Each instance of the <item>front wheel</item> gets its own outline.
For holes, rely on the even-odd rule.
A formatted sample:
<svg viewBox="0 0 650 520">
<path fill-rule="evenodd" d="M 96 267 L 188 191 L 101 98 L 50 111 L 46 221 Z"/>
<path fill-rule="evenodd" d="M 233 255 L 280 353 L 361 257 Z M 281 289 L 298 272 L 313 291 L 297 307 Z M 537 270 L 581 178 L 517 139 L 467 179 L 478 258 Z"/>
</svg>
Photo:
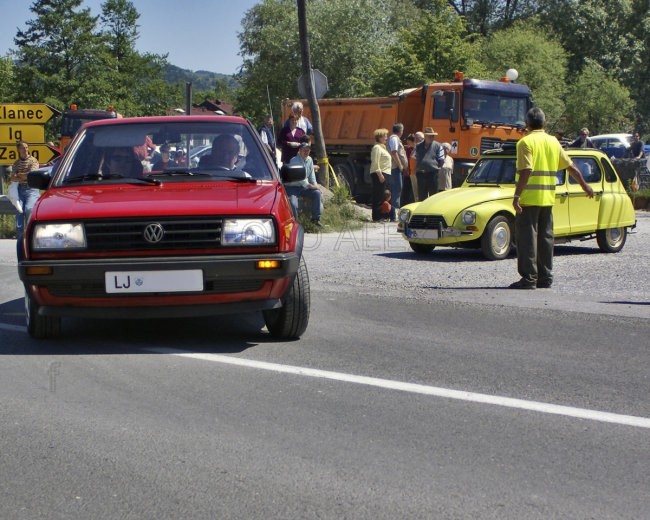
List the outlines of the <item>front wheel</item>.
<svg viewBox="0 0 650 520">
<path fill-rule="evenodd" d="M 506 258 L 509 254 L 512 248 L 513 234 L 511 225 L 507 217 L 500 215 L 490 220 L 481 238 L 481 247 L 483 255 L 490 260 L 501 260 Z"/>
<path fill-rule="evenodd" d="M 615 253 L 621 251 L 626 241 L 627 232 L 627 228 L 623 227 L 618 228 L 614 228 L 597 231 L 596 237 L 599 248 L 606 253 Z"/>
<path fill-rule="evenodd" d="M 263 311 L 264 320 L 271 336 L 277 339 L 297 339 L 303 334 L 307 327 L 310 313 L 310 287 L 308 274 L 304 258 L 301 257 L 298 270 L 291 285 L 281 300 L 282 304 L 282 308 L 267 310 Z"/>
<path fill-rule="evenodd" d="M 39 315 L 38 311 L 39 307 L 30 295 L 28 290 L 25 290 L 25 311 L 27 328 L 30 336 L 37 339 L 43 339 L 56 337 L 60 334 L 61 320 L 59 317 Z"/>
</svg>

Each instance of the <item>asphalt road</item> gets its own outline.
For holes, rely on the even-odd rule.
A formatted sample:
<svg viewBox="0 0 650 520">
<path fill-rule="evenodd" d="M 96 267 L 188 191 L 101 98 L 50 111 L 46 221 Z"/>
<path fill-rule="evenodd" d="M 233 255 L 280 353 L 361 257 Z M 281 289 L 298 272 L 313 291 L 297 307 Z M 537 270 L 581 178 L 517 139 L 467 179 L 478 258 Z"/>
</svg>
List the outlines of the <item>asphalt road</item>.
<svg viewBox="0 0 650 520">
<path fill-rule="evenodd" d="M 443 250 L 425 258 L 414 257 L 390 229 L 372 225 L 358 233 L 313 235 L 305 252 L 312 282 L 312 320 L 301 341 L 277 342 L 268 339 L 260 317 L 122 322 L 66 320 L 62 339 L 38 342 L 27 337 L 11 241 L 0 241 L 0 519 L 172 518 L 557 519 L 645 519 L 650 509 L 650 295 L 647 289 L 650 236 L 647 214 L 639 214 L 641 224 L 620 255 L 600 255 L 588 244 L 556 247 L 556 284 L 550 291 L 510 291 L 503 288 L 515 278 L 513 259 L 489 263 L 473 252 Z"/>
</svg>

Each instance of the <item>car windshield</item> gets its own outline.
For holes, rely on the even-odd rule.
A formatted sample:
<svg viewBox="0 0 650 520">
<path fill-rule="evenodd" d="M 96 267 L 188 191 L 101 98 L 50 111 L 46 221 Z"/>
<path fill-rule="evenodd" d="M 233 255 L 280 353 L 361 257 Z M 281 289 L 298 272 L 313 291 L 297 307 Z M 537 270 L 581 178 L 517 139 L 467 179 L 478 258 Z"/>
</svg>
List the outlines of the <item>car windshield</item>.
<svg viewBox="0 0 650 520">
<path fill-rule="evenodd" d="M 466 182 L 472 184 L 514 184 L 516 169 L 515 158 L 492 158 L 480 160 L 474 167 L 467 178 Z"/>
<path fill-rule="evenodd" d="M 468 124 L 480 123 L 485 124 L 496 124 L 517 126 L 519 127 L 524 125 L 525 117 L 528 107 L 528 98 L 468 89 L 464 94 L 463 103 L 463 116 Z"/>
<path fill-rule="evenodd" d="M 217 180 L 251 182 L 259 180 L 270 180 L 274 178 L 273 166 L 248 123 L 224 121 L 190 121 L 185 119 L 177 122 L 127 122 L 86 128 L 62 162 L 55 181 L 57 186 L 93 183 L 132 183 L 157 185 L 163 182 L 183 182 Z"/>
</svg>

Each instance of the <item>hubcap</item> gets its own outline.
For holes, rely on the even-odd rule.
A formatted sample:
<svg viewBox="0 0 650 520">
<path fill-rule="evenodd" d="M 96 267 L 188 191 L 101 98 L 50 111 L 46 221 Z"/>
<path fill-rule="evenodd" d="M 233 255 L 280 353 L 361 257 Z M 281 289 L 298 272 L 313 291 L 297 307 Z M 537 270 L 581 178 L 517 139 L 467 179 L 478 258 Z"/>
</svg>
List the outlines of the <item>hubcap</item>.
<svg viewBox="0 0 650 520">
<path fill-rule="evenodd" d="M 622 236 L 621 230 L 619 228 L 609 229 L 609 241 L 612 246 L 616 246 L 620 241 Z"/>
<path fill-rule="evenodd" d="M 493 234 L 493 239 L 492 241 L 495 253 L 501 254 L 508 248 L 510 241 L 510 235 L 509 230 L 506 225 L 499 225 L 495 230 Z"/>
</svg>

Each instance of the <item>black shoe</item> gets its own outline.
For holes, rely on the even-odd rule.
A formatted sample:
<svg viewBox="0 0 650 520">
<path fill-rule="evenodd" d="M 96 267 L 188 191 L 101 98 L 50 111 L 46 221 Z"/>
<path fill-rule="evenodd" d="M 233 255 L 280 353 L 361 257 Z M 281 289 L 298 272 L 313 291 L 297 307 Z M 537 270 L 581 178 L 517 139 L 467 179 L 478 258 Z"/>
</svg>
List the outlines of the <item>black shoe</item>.
<svg viewBox="0 0 650 520">
<path fill-rule="evenodd" d="M 551 288 L 553 283 L 552 280 L 538 280 L 536 284 L 536 287 L 539 288 Z"/>
<path fill-rule="evenodd" d="M 321 228 L 323 227 L 323 224 L 319 221 L 321 220 L 313 220 L 311 221 L 314 226 Z"/>
<path fill-rule="evenodd" d="M 513 283 L 509 285 L 510 290 L 511 289 L 517 289 L 534 290 L 537 286 L 533 283 L 527 282 L 523 280 L 519 280 L 519 281 Z"/>
</svg>

